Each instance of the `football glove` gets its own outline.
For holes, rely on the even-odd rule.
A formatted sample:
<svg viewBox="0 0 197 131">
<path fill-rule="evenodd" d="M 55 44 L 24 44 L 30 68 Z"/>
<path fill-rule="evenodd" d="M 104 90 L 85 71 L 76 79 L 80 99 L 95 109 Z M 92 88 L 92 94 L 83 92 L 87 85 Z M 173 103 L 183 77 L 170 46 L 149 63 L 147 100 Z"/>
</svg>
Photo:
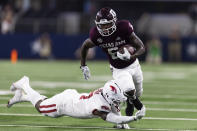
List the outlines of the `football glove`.
<svg viewBox="0 0 197 131">
<path fill-rule="evenodd" d="M 89 66 L 80 66 L 80 70 L 81 69 L 85 79 L 88 80 L 89 79 L 91 75 L 90 76 L 90 71 L 88 67 Z"/>
<path fill-rule="evenodd" d="M 131 56 L 131 55 L 127 49 L 125 47 L 124 49 L 124 53 L 122 54 L 118 52 L 117 53 L 117 57 L 122 60 L 126 60 L 126 61 L 130 60 Z"/>
<path fill-rule="evenodd" d="M 138 120 L 145 116 L 146 109 L 144 105 L 141 110 L 137 111 L 135 115 Z"/>
</svg>

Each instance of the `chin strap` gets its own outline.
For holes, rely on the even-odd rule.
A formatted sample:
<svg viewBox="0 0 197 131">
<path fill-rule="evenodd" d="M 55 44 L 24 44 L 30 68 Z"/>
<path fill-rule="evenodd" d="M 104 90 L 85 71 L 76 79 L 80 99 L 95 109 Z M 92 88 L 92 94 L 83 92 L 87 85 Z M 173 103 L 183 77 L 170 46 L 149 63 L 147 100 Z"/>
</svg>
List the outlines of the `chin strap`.
<svg viewBox="0 0 197 131">
<path fill-rule="evenodd" d="M 111 106 L 111 105 L 104 96 L 102 91 L 101 90 L 101 94 L 105 101 Z"/>
</svg>

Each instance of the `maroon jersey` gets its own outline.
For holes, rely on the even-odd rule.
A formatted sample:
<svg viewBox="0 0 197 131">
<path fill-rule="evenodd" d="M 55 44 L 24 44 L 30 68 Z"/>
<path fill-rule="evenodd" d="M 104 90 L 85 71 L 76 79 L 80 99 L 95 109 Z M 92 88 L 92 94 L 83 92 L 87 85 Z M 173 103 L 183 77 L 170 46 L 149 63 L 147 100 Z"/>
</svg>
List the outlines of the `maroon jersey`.
<svg viewBox="0 0 197 131">
<path fill-rule="evenodd" d="M 107 55 L 109 59 L 110 64 L 114 67 L 119 69 L 124 68 L 128 66 L 134 62 L 135 60 L 126 61 L 122 60 L 117 57 L 117 52 L 119 48 L 125 45 L 130 44 L 132 44 L 129 42 L 129 38 L 133 31 L 133 28 L 129 21 L 125 20 L 120 20 L 122 21 L 117 21 L 116 25 L 117 27 L 117 28 L 115 32 L 109 36 L 102 36 L 98 31 L 96 27 L 93 27 L 90 31 L 90 38 L 95 45 L 100 47 Z"/>
</svg>

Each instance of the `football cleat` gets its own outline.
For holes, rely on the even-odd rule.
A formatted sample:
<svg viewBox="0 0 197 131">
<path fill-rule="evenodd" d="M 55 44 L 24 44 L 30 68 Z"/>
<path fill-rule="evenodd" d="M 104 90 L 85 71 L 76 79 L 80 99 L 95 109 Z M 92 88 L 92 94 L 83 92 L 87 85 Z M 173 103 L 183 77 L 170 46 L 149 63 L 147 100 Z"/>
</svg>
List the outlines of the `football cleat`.
<svg viewBox="0 0 197 131">
<path fill-rule="evenodd" d="M 122 129 L 130 129 L 129 125 L 127 124 L 118 124 L 113 126 L 115 127 L 113 128 Z"/>
<path fill-rule="evenodd" d="M 146 109 L 144 105 L 143 105 L 142 109 L 136 112 L 135 117 L 136 115 L 137 119 L 142 119 L 142 117 L 144 117 L 146 113 Z"/>
<path fill-rule="evenodd" d="M 24 76 L 24 77 L 17 81 L 12 84 L 10 88 L 11 91 L 16 91 L 18 89 L 23 89 L 25 85 L 29 84 L 29 78 L 26 76 Z"/>
<path fill-rule="evenodd" d="M 9 108 L 13 105 L 15 104 L 23 101 L 22 99 L 23 93 L 22 95 L 22 90 L 18 89 L 15 91 L 15 93 L 14 97 L 9 100 L 7 106 Z"/>
</svg>

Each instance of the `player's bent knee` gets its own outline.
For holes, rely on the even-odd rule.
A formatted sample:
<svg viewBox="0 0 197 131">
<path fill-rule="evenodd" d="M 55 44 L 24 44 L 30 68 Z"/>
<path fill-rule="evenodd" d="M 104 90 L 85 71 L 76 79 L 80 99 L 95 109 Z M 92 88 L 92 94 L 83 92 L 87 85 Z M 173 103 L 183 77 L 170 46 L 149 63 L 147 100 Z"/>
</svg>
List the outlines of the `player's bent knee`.
<svg viewBox="0 0 197 131">
<path fill-rule="evenodd" d="M 136 90 L 134 88 L 133 90 L 127 91 L 124 93 L 126 97 L 127 96 L 128 98 L 135 99 L 136 94 Z"/>
</svg>

